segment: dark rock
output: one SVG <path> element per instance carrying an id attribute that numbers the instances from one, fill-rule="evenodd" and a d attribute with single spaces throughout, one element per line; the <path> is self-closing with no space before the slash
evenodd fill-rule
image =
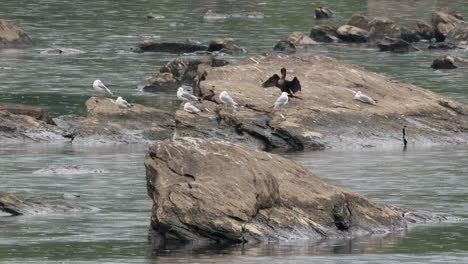
<path id="1" fill-rule="evenodd" d="M 136 52 L 156 52 L 181 53 L 188 53 L 198 51 L 202 51 L 207 50 L 208 46 L 199 43 L 191 40 L 187 40 L 183 42 L 165 42 L 149 40 L 144 40 L 137 44 L 133 51 Z"/>
<path id="2" fill-rule="evenodd" d="M 454 69 L 459 67 L 468 63 L 468 59 L 465 59 L 460 57 L 449 55 L 444 55 L 437 57 L 433 62 L 430 68 L 437 69 Z"/>
<path id="3" fill-rule="evenodd" d="M 398 53 L 403 53 L 412 51 L 416 51 L 420 50 L 418 49 L 409 43 L 401 39 L 396 39 L 386 38 L 386 40 L 379 42 L 377 45 L 381 52 L 382 51 L 388 51 Z"/>
<path id="4" fill-rule="evenodd" d="M 421 38 L 418 32 L 409 29 L 405 27 L 401 26 L 400 29 L 400 34 L 401 39 L 407 42 L 412 43 L 417 42 L 421 40 Z"/>
<path id="5" fill-rule="evenodd" d="M 281 40 L 274 46 L 273 50 L 279 52 L 288 53 L 292 53 L 296 52 L 297 49 L 296 49 L 295 45 L 291 42 L 287 40 Z"/>
<path id="6" fill-rule="evenodd" d="M 180 82 L 183 78 L 188 68 L 188 63 L 182 59 L 181 58 L 177 58 L 170 62 L 169 62 L 164 66 L 160 69 L 160 73 L 171 73 L 173 77 L 174 78 Z"/>
<path id="7" fill-rule="evenodd" d="M 76 212 L 87 212 L 98 211 L 98 208 L 86 205 L 58 200 L 49 200 L 33 198 L 21 198 L 8 193 L 0 192 L 0 210 L 9 214 L 13 216 L 28 215 L 51 214 L 63 213 Z"/>
<path id="8" fill-rule="evenodd" d="M 42 107 L 31 105 L 20 104 L 10 103 L 0 103 L 0 110 L 7 111 L 13 114 L 20 115 L 24 115 L 32 117 L 38 120 L 40 120 L 52 125 L 56 124 L 54 122 L 49 115 L 47 111 L 45 111 Z"/>
<path id="9" fill-rule="evenodd" d="M 455 49 L 464 49 L 451 42 L 438 42 L 436 43 L 431 43 L 428 47 L 428 49 L 440 49 L 444 50 Z"/>
<path id="10" fill-rule="evenodd" d="M 156 14 L 151 12 L 152 13 L 147 14 L 146 17 L 146 18 L 151 19 L 163 19 L 166 17 L 162 15 L 158 15 Z"/>
<path id="11" fill-rule="evenodd" d="M 219 39 L 212 40 L 209 45 L 207 51 L 211 52 L 215 52 L 216 51 L 232 55 L 237 54 L 245 53 L 247 51 L 238 45 L 234 39 L 230 38 L 217 38 Z"/>
<path id="12" fill-rule="evenodd" d="M 337 28 L 333 26 L 327 25 L 317 25 L 311 30 L 310 37 L 314 40 L 318 42 L 334 42 L 338 41 Z"/>
<path id="13" fill-rule="evenodd" d="M 418 21 L 412 28 L 413 31 L 417 33 L 420 37 L 422 39 L 426 40 L 430 40 L 435 39 L 435 33 L 434 28 L 430 25 L 424 22 Z"/>
<path id="14" fill-rule="evenodd" d="M 152 91 L 171 90 L 180 86 L 181 82 L 170 72 L 161 72 L 153 75 L 145 79 L 143 83 L 139 88 L 140 88 L 146 91 Z"/>
<path id="15" fill-rule="evenodd" d="M 452 216 L 418 212 L 385 206 L 371 201 L 363 196 L 342 188 L 330 185 L 297 163 L 274 154 L 263 152 L 244 146 L 221 141 L 204 140 L 195 138 L 179 138 L 151 146 L 145 160 L 147 187 L 148 194 L 153 201 L 150 234 L 151 240 L 182 242 L 186 241 L 232 243 L 249 243 L 298 239 L 306 239 L 317 240 L 327 238 L 341 238 L 359 234 L 379 234 L 405 230 L 414 225 L 445 221 L 456 221 L 461 219 Z"/>
<path id="16" fill-rule="evenodd" d="M 42 54 L 51 55 L 73 55 L 86 53 L 83 51 L 78 49 L 68 48 L 50 48 L 52 49 L 47 49 L 43 51 L 39 52 Z"/>
<path id="17" fill-rule="evenodd" d="M 316 19 L 320 19 L 335 18 L 336 16 L 336 14 L 331 10 L 327 8 L 319 7 L 317 8 L 315 8 L 315 17 Z"/>
<path id="18" fill-rule="evenodd" d="M 364 145 L 384 146 L 402 144 L 399 136 L 404 125 L 412 128 L 413 140 L 422 144 L 432 143 L 437 144 L 464 144 L 467 140 L 468 117 L 456 114 L 439 105 L 438 101 L 442 98 L 451 102 L 455 101 L 416 86 L 405 84 L 365 70 L 355 65 L 342 61 L 320 56 L 289 55 L 272 53 L 246 58 L 237 64 L 225 66 L 221 68 L 209 67 L 205 68 L 204 78 L 194 88 L 194 94 L 204 99 L 201 103 L 197 103 L 196 107 L 205 111 L 196 115 L 180 111 L 176 111 L 176 125 L 175 136 L 185 136 L 224 140 L 245 144 L 266 150 L 274 151 L 322 149 L 328 147 L 338 148 L 351 146 L 360 148 Z M 281 91 L 277 88 L 263 88 L 261 84 L 273 74 L 278 72 L 282 66 L 289 70 L 288 80 L 294 76 L 298 78 L 303 88 L 297 95 L 298 98 L 292 97 L 286 106 L 273 110 L 272 106 Z M 352 91 L 360 90 L 369 96 L 379 100 L 377 106 L 364 105 L 357 102 Z M 221 91 L 227 91 L 241 107 L 238 110 L 220 103 L 218 97 Z M 460 103 L 462 110 L 468 107 Z"/>
<path id="19" fill-rule="evenodd" d="M 369 17 L 363 15 L 357 14 L 353 14 L 353 15 L 347 23 L 347 25 L 353 26 L 364 30 L 369 31 L 370 29 L 371 28 L 369 24 L 371 20 Z"/>
<path id="20" fill-rule="evenodd" d="M 349 42 L 362 43 L 367 42 L 369 39 L 369 32 L 363 29 L 356 27 L 348 25 L 343 25 L 337 29 L 337 34 L 339 39 L 345 42 Z"/>
<path id="21" fill-rule="evenodd" d="M 0 48 L 24 48 L 33 46 L 33 42 L 31 38 L 22 29 L 17 26 L 6 21 L 0 19 Z"/>
<path id="22" fill-rule="evenodd" d="M 432 16 L 432 24 L 434 28 L 435 34 L 437 41 L 444 41 L 447 37 L 449 33 L 455 29 L 459 25 L 467 24 L 466 23 L 463 18 L 452 9 L 443 9 L 433 13 Z"/>

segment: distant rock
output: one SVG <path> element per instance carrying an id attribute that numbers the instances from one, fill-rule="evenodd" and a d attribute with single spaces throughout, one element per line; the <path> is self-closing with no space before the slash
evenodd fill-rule
<path id="1" fill-rule="evenodd" d="M 230 14 L 218 13 L 212 10 L 208 10 L 203 16 L 204 19 L 209 20 L 222 20 L 230 18 L 231 16 Z"/>
<path id="2" fill-rule="evenodd" d="M 298 50 L 304 50 L 318 45 L 318 43 L 306 35 L 301 32 L 291 32 L 285 39 L 281 40 L 277 43 L 273 49 L 275 51 L 284 52 L 288 53 L 297 51 Z"/>
<path id="3" fill-rule="evenodd" d="M 146 17 L 146 18 L 151 19 L 164 19 L 165 17 L 166 16 L 156 14 L 151 12 L 152 13 L 147 14 Z"/>
<path id="4" fill-rule="evenodd" d="M 337 28 L 333 26 L 327 25 L 317 25 L 311 30 L 310 37 L 314 40 L 318 42 L 337 42 L 339 39 L 337 33 Z"/>
<path id="5" fill-rule="evenodd" d="M 369 41 L 369 32 L 363 29 L 356 27 L 348 25 L 343 25 L 337 29 L 337 34 L 339 39 L 345 42 L 363 43 Z"/>
<path id="6" fill-rule="evenodd" d="M 26 32 L 17 26 L 6 21 L 0 19 L 0 48 L 25 48 L 33 46 L 33 42 Z"/>
<path id="7" fill-rule="evenodd" d="M 52 49 L 47 49 L 40 52 L 40 54 L 51 55 L 73 55 L 86 53 L 83 51 L 78 49 L 70 48 L 50 48 Z"/>
<path id="8" fill-rule="evenodd" d="M 32 117 L 38 120 L 40 120 L 52 125 L 55 124 L 51 117 L 50 117 L 48 112 L 43 109 L 42 107 L 31 105 L 22 104 L 10 103 L 0 103 L 0 110 L 8 111 L 9 112 L 13 114 L 20 115 L 24 115 Z"/>
<path id="9" fill-rule="evenodd" d="M 148 194 L 153 201 L 149 238 L 155 243 L 185 242 L 250 243 L 276 241 L 288 241 L 302 239 L 318 240 L 372 234 L 380 234 L 403 231 L 417 225 L 462 220 L 451 215 L 422 212 L 386 206 L 372 201 L 363 196 L 342 188 L 328 184 L 308 170 L 295 162 L 274 154 L 256 150 L 252 148 L 227 142 L 185 137 L 163 142 L 150 147 L 145 159 Z"/>
<path id="10" fill-rule="evenodd" d="M 338 16 L 333 11 L 327 8 L 321 7 L 317 7 L 319 8 L 315 8 L 314 13 L 315 11 L 315 18 L 319 20 L 320 19 L 336 18 Z"/>
<path id="11" fill-rule="evenodd" d="M 419 21 L 414 24 L 412 28 L 418 35 L 419 35 L 421 39 L 427 40 L 431 41 L 429 40 L 435 39 L 435 33 L 434 28 L 430 25 L 424 22 L 420 21 Z"/>
<path id="12" fill-rule="evenodd" d="M 247 51 L 243 48 L 241 48 L 233 38 L 219 38 L 211 41 L 208 47 L 207 51 L 212 52 L 220 52 L 233 55 L 238 54 L 244 53 Z"/>
<path id="13" fill-rule="evenodd" d="M 133 50 L 135 52 L 164 52 L 180 54 L 183 53 L 188 53 L 198 51 L 202 51 L 207 50 L 208 46 L 195 41 L 189 40 L 178 42 L 167 42 L 151 40 L 145 40 L 140 42 L 139 42 Z"/>
<path id="14" fill-rule="evenodd" d="M 99 208 L 91 206 L 59 200 L 49 200 L 29 197 L 25 198 L 21 198 L 11 194 L 0 192 L 0 210 L 13 216 L 28 215 L 37 215 L 58 214 L 78 212 L 92 212 L 99 211 Z"/>
<path id="15" fill-rule="evenodd" d="M 368 17 L 363 15 L 357 14 L 353 14 L 349 21 L 345 24 L 352 26 L 368 31 L 371 29 L 370 24 L 371 18 Z"/>
<path id="16" fill-rule="evenodd" d="M 453 69 L 458 68 L 462 66 L 464 66 L 468 64 L 468 59 L 463 58 L 461 57 L 449 55 L 444 55 L 437 57 L 433 62 L 430 68 L 437 69 Z"/>
<path id="17" fill-rule="evenodd" d="M 463 49 L 463 48 L 453 43 L 449 42 L 437 42 L 435 43 L 431 43 L 428 47 L 428 49 L 439 49 L 443 50 L 458 49 Z"/>
<path id="18" fill-rule="evenodd" d="M 463 29 L 466 24 L 463 18 L 452 9 L 440 9 L 442 10 L 432 13 L 432 26 L 434 27 L 435 35 L 437 41 L 444 41 L 449 35 L 453 31 L 459 26 L 462 26 Z M 451 39 L 457 42 L 464 39 Z M 464 31 L 462 30 L 457 34 L 460 34 Z"/>
<path id="19" fill-rule="evenodd" d="M 287 40 L 280 40 L 273 48 L 273 50 L 277 52 L 290 53 L 295 53 L 297 49 L 295 45 L 291 42 Z"/>
<path id="20" fill-rule="evenodd" d="M 404 53 L 414 51 L 418 51 L 420 50 L 409 43 L 401 39 L 397 39 L 387 38 L 383 41 L 381 41 L 376 45 L 379 47 L 380 51 L 388 51 L 398 53 Z"/>

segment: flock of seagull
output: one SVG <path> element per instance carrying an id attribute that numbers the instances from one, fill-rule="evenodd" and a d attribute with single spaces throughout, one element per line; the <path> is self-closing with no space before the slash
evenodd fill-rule
<path id="1" fill-rule="evenodd" d="M 281 68 L 281 77 L 275 74 L 262 84 L 263 88 L 275 86 L 279 88 L 282 92 L 273 105 L 273 109 L 286 105 L 289 101 L 289 96 L 293 97 L 296 92 L 301 91 L 301 86 L 299 81 L 296 76 L 290 81 L 286 80 L 286 74 L 287 70 L 285 68 Z M 202 111 L 188 101 L 200 101 L 202 100 L 188 91 L 183 86 L 178 88 L 177 93 L 177 98 L 186 102 L 183 107 L 184 111 L 191 113 L 198 113 Z M 219 100 L 224 104 L 237 108 L 238 104 L 234 100 L 226 91 L 222 91 L 219 95 Z M 111 95 L 114 96 L 114 93 L 99 80 L 95 80 L 93 83 L 93 87 L 98 93 Z M 359 91 L 355 93 L 354 98 L 364 103 L 375 105 L 377 101 Z M 120 96 L 113 102 L 120 108 L 131 108 L 133 105 L 129 103 Z"/>

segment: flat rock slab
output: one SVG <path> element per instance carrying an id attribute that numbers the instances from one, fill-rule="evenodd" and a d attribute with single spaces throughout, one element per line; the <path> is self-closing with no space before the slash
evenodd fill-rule
<path id="1" fill-rule="evenodd" d="M 414 144 L 466 144 L 468 137 L 468 106 L 425 89 L 400 82 L 364 69 L 348 62 L 322 56 L 308 56 L 277 54 L 273 53 L 249 57 L 236 64 L 206 69 L 205 77 L 193 91 L 205 100 L 194 105 L 204 111 L 200 114 L 192 114 L 181 111 L 176 112 L 176 136 L 186 136 L 206 138 L 215 138 L 254 145 L 261 149 L 272 150 L 294 150 L 349 147 L 390 146 L 402 146 L 401 133 L 403 126 L 407 126 L 407 137 L 410 146 Z M 302 91 L 291 97 L 288 104 L 275 110 L 272 106 L 281 93 L 277 87 L 262 88 L 262 83 L 273 74 L 279 74 L 280 67 L 286 67 L 289 71 L 287 79 L 291 80 L 295 76 L 300 80 Z M 241 107 L 236 109 L 220 103 L 219 94 L 223 91 L 227 91 Z M 379 101 L 376 105 L 365 104 L 353 98 L 357 90 Z"/>
<path id="2" fill-rule="evenodd" d="M 406 229 L 411 225 L 451 220 L 457 219 L 446 215 L 422 213 L 381 205 L 346 189 L 330 185 L 297 163 L 274 154 L 260 151 L 242 145 L 229 143 L 224 141 L 211 141 L 194 138 L 179 138 L 174 140 L 167 140 L 159 144 L 151 146 L 145 160 L 148 194 L 153 200 L 151 223 L 151 238 L 158 242 L 179 241 L 206 241 L 234 243 L 268 241 L 277 240 L 334 238 L 377 233 L 381 234 Z"/>
<path id="3" fill-rule="evenodd" d="M 87 212 L 98 211 L 99 209 L 95 207 L 80 204 L 61 200 L 50 200 L 34 198 L 22 198 L 11 194 L 0 192 L 0 211 L 4 212 L 13 216 L 26 215 L 53 214 L 61 213 L 78 212 Z"/>

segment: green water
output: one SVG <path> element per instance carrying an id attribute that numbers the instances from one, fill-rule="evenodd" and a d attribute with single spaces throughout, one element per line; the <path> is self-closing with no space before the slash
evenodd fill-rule
<path id="1" fill-rule="evenodd" d="M 84 113 L 84 102 L 95 93 L 90 84 L 98 78 L 130 101 L 173 111 L 180 106 L 173 92 L 148 93 L 136 89 L 142 80 L 158 71 L 161 66 L 175 58 L 173 54 L 136 54 L 129 51 L 134 44 L 143 39 L 168 40 L 194 39 L 206 43 L 217 37 L 233 37 L 251 54 L 271 51 L 278 40 L 293 31 L 309 32 L 314 25 L 313 9 L 318 6 L 327 6 L 346 19 L 356 12 L 371 16 L 386 15 L 405 25 L 410 25 L 417 20 L 429 21 L 431 12 L 442 7 L 455 7 L 464 17 L 468 17 L 468 2 L 460 0 L 367 1 L 363 0 L 335 1 L 228 1 L 224 0 L 174 1 L 105 1 L 1 0 L 0 17 L 20 25 L 38 43 L 34 48 L 23 50 L 0 50 L 0 101 L 41 105 L 54 115 Z M 147 146 L 122 146 L 97 149 L 64 145 L 0 146 L 0 190 L 22 195 L 59 199 L 64 192 L 82 193 L 82 202 L 101 208 L 98 213 L 0 218 L 0 262 L 11 263 L 321 263 L 466 263 L 468 259 L 468 226 L 464 223 L 432 227 L 423 227 L 406 234 L 346 240 L 220 248 L 177 248 L 153 249 L 146 243 L 151 204 L 146 192 L 143 160 Z M 398 150 L 297 153 L 288 155 L 331 183 L 349 188 L 382 203 L 449 213 L 466 217 L 468 190 L 468 148 L 415 149 L 404 153 Z M 467 57 L 466 50 L 442 51 L 423 51 L 398 55 L 379 52 L 372 48 L 334 44 L 314 49 L 312 53 L 348 60 L 365 68 L 399 80 L 427 88 L 468 104 L 467 70 L 433 71 L 429 66 L 436 56 L 446 53 Z M 266 19 L 254 20 L 231 19 L 223 21 L 206 21 L 201 16 L 209 9 L 223 13 L 236 13 L 246 11 L 260 11 L 267 15 Z M 104 169 L 108 173 L 88 174 L 73 173 L 62 175 L 32 172 L 50 166 L 77 165 L 87 168 Z M 64 47 L 84 50 L 85 54 L 65 56 L 41 55 L 40 51 L 54 47 Z M 166 19 L 148 20 L 144 16 L 151 12 L 164 15 Z M 337 25 L 345 23 L 345 19 L 326 22 Z M 233 62 L 242 58 L 234 56 L 225 58 Z M 194 56 L 181 56 L 190 60 Z"/>

